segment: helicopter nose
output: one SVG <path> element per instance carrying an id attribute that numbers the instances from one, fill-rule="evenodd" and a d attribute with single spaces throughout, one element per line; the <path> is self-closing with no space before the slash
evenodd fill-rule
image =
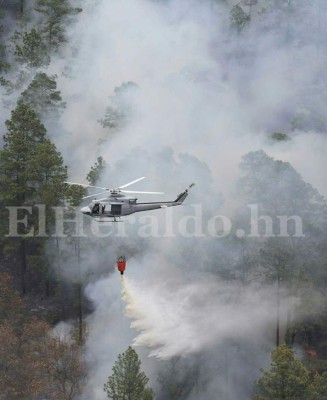
<path id="1" fill-rule="evenodd" d="M 79 210 L 84 214 L 89 215 L 91 214 L 90 208 L 87 206 L 83 207 Z"/>

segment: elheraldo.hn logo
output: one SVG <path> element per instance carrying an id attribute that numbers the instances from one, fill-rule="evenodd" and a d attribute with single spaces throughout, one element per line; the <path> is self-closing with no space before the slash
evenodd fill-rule
<path id="1" fill-rule="evenodd" d="M 62 238 L 70 236 L 75 237 L 85 237 L 89 235 L 101 238 L 111 236 L 128 237 L 131 231 L 141 237 L 151 237 L 156 238 L 181 236 L 187 238 L 195 237 L 199 238 L 206 237 L 224 238 L 230 235 L 234 235 L 240 238 L 246 237 L 251 238 L 270 238 L 277 237 L 282 238 L 292 237 L 299 238 L 304 237 L 302 217 L 298 215 L 281 215 L 274 218 L 268 215 L 260 215 L 258 204 L 248 204 L 248 215 L 247 228 L 239 227 L 233 219 L 225 215 L 216 215 L 204 218 L 205 213 L 201 204 L 195 204 L 189 205 L 187 215 L 176 217 L 172 208 L 165 208 L 163 216 L 149 215 L 129 216 L 118 223 L 108 221 L 101 223 L 96 219 L 88 219 L 81 213 L 80 208 L 51 207 L 53 218 L 53 226 L 51 231 L 47 232 L 47 210 L 45 205 L 40 204 L 35 206 L 13 207 L 15 206 L 5 207 L 8 211 L 8 231 L 5 237 L 55 237 Z M 33 215 L 33 223 L 28 219 Z"/>

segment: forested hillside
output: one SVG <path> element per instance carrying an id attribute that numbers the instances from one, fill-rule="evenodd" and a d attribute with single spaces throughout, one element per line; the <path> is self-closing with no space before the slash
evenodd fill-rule
<path id="1" fill-rule="evenodd" d="M 201 400 L 294 399 L 323 400 L 327 393 L 327 189 L 325 176 L 327 143 L 326 88 L 326 48 L 327 4 L 322 0 L 84 0 L 4 0 L 0 2 L 0 364 L 0 400 L 88 399 Z M 79 211 L 95 197 L 107 196 L 109 190 L 146 175 L 147 181 L 137 183 L 135 189 L 165 192 L 156 198 L 130 191 L 131 202 L 172 201 L 186 188 L 191 189 L 184 205 L 125 216 L 122 222 L 101 222 Z M 120 255 L 128 261 L 125 273 L 121 280 L 115 262 Z M 97 186 L 107 191 L 98 195 Z"/>

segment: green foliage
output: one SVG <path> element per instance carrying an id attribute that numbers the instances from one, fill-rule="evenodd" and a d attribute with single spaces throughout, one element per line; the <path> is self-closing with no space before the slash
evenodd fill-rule
<path id="1" fill-rule="evenodd" d="M 15 32 L 12 40 L 15 46 L 14 51 L 15 60 L 21 63 L 27 64 L 27 66 L 37 68 L 37 67 L 46 66 L 50 63 L 50 55 L 49 57 L 47 46 L 40 32 L 34 28 L 29 32 Z"/>
<path id="2" fill-rule="evenodd" d="M 67 169 L 63 164 L 63 159 L 53 143 L 46 137 L 46 130 L 34 110 L 24 103 L 20 103 L 12 113 L 12 118 L 6 121 L 8 133 L 4 135 L 4 146 L 0 153 L 0 185 L 2 189 L 0 196 L 1 203 L 6 206 L 33 206 L 37 204 L 43 204 L 46 208 L 46 228 L 50 227 L 53 215 L 50 207 L 58 205 L 65 194 L 65 187 L 64 182 L 67 177 Z M 11 243 L 11 252 L 19 252 L 21 261 L 22 292 L 26 293 L 26 273 L 28 269 L 28 262 L 30 261 L 31 272 L 37 270 L 38 276 L 43 278 L 47 269 L 45 261 L 41 254 L 43 254 L 44 239 L 32 237 L 29 241 L 22 238 L 8 238 L 7 242 Z M 21 223 L 19 233 L 24 234 L 33 227 L 36 234 L 38 227 L 38 219 L 34 208 L 33 215 L 28 217 L 28 230 Z M 9 222 L 6 215 L 5 221 Z"/>
<path id="3" fill-rule="evenodd" d="M 288 135 L 284 133 L 280 132 L 275 132 L 271 134 L 270 137 L 272 140 L 280 142 L 281 141 L 289 141 L 290 139 Z"/>
<path id="4" fill-rule="evenodd" d="M 234 6 L 233 6 L 230 12 L 230 28 L 238 33 L 242 33 L 241 32 L 245 27 L 249 25 L 250 21 L 250 17 L 238 4 Z"/>
<path id="5" fill-rule="evenodd" d="M 101 156 L 97 158 L 97 162 L 91 168 L 91 169 L 87 175 L 86 178 L 90 185 L 94 185 L 98 182 L 101 177 L 101 176 L 108 167 L 105 160 Z"/>
<path id="6" fill-rule="evenodd" d="M 124 82 L 121 86 L 114 88 L 114 95 L 110 97 L 110 105 L 106 109 L 104 118 L 99 121 L 103 127 L 107 127 L 113 130 L 121 128 L 129 121 L 132 116 L 134 111 L 134 107 L 133 102 L 136 92 L 137 94 L 138 87 L 135 83 L 131 82 Z"/>
<path id="7" fill-rule="evenodd" d="M 327 400 L 327 372 L 324 372 L 322 375 L 316 374 L 313 381 L 309 387 L 306 394 L 305 399 L 308 400 Z"/>
<path id="8" fill-rule="evenodd" d="M 298 172 L 288 163 L 270 158 L 263 150 L 250 152 L 244 156 L 240 167 L 242 171 L 242 176 L 239 181 L 240 192 L 245 196 L 247 201 L 257 203 L 262 207 L 262 212 L 274 215 L 295 215 L 299 214 L 303 217 L 309 216 L 310 212 L 313 215 L 318 212 L 322 212 L 325 207 L 325 202 L 323 198 L 311 185 L 306 183 Z"/>
<path id="9" fill-rule="evenodd" d="M 6 59 L 6 46 L 1 41 L 0 43 L 0 73 L 7 72 L 9 71 L 10 67 Z M 0 25 L 0 36 L 2 36 L 3 32 L 3 27 L 4 26 Z"/>
<path id="10" fill-rule="evenodd" d="M 244 198 L 245 204 L 257 203 L 259 215 L 271 218 L 272 234 L 279 236 L 282 226 L 280 216 L 295 216 L 298 222 L 290 221 L 285 228 L 283 237 L 274 237 L 264 238 L 256 243 L 260 267 L 264 269 L 264 279 L 273 283 L 276 279 L 284 290 L 301 299 L 301 306 L 295 311 L 292 322 L 290 309 L 288 319 L 287 342 L 293 344 L 295 340 L 302 346 L 305 342 L 301 336 L 311 337 L 298 325 L 307 326 L 306 320 L 312 321 L 307 325 L 317 325 L 322 326 L 320 319 L 317 314 L 320 310 L 315 306 L 309 307 L 310 303 L 318 296 L 318 287 L 323 292 L 326 287 L 325 249 L 324 245 L 325 239 L 326 201 L 311 185 L 306 183 L 295 169 L 289 164 L 272 158 L 262 151 L 254 151 L 244 156 L 241 166 L 243 175 L 239 182 L 239 192 Z M 267 224 L 260 220 L 258 231 L 259 235 L 265 235 Z M 305 237 L 295 237 L 296 225 L 300 226 L 298 233 L 303 233 Z M 244 228 L 249 230 L 248 222 L 244 222 Z M 314 294 L 312 284 L 315 288 Z M 310 342 L 311 346 L 316 344 Z"/>
<path id="11" fill-rule="evenodd" d="M 3 40 L 3 32 L 4 28 L 0 23 L 0 74 L 8 72 L 10 70 L 10 66 L 7 60 L 7 47 L 4 41 Z M 9 85 L 9 81 L 7 81 L 4 77 L 0 75 L 0 86 L 7 86 Z M 0 20 L 3 16 L 0 9 Z"/>
<path id="12" fill-rule="evenodd" d="M 270 371 L 262 370 L 262 377 L 258 380 L 257 385 L 259 393 L 254 396 L 254 400 L 302 400 L 309 385 L 309 372 L 299 360 L 295 356 L 292 349 L 291 349 L 285 345 L 281 345 L 271 353 L 271 357 L 272 361 Z"/>
<path id="13" fill-rule="evenodd" d="M 36 200 L 48 206 L 58 205 L 64 196 L 65 187 L 63 182 L 67 177 L 67 167 L 63 165 L 63 158 L 57 150 L 55 145 L 47 138 L 38 145 L 36 155 L 31 161 L 31 165 L 33 173 L 32 178 L 37 184 Z"/>
<path id="14" fill-rule="evenodd" d="M 293 275 L 293 259 L 294 255 L 291 247 L 287 238 L 269 238 L 264 244 L 260 250 L 260 258 L 263 264 L 268 271 L 266 273 L 266 280 L 272 280 L 280 279 L 285 283 L 289 282 Z"/>
<path id="15" fill-rule="evenodd" d="M 1 86 L 5 87 L 10 88 L 11 84 L 10 86 L 10 81 L 9 81 L 1 76 L 0 77 L 0 86 Z"/>
<path id="16" fill-rule="evenodd" d="M 87 189 L 81 186 L 75 185 L 65 185 L 65 198 L 70 206 L 77 207 L 81 202 L 83 197 L 87 195 Z"/>
<path id="17" fill-rule="evenodd" d="M 69 16 L 75 15 L 83 11 L 81 8 L 72 7 L 69 0 L 36 0 L 35 6 L 35 10 L 40 13 L 45 17 L 45 22 L 44 20 L 42 31 L 47 42 L 48 48 L 54 50 L 58 50 L 58 49 L 62 43 L 66 42 L 65 31 L 65 25 Z"/>
<path id="18" fill-rule="evenodd" d="M 35 111 L 41 116 L 54 117 L 59 117 L 60 113 L 65 107 L 65 103 L 62 101 L 61 92 L 57 90 L 56 75 L 50 76 L 43 72 L 37 72 L 27 89 L 23 91 L 17 103 L 26 103 Z"/>
<path id="19" fill-rule="evenodd" d="M 2 174 L 1 179 L 7 189 L 5 192 L 2 192 L 2 198 L 7 204 L 22 205 L 31 198 L 34 191 L 32 183 L 33 170 L 31 168 L 31 163 L 36 155 L 38 145 L 45 140 L 46 130 L 44 126 L 39 120 L 36 113 L 29 107 L 22 102 L 12 113 L 12 119 L 5 122 L 8 129 L 8 133 L 4 135 L 4 147 L 1 153 L 1 170 Z"/>
<path id="20" fill-rule="evenodd" d="M 57 151 L 55 147 L 46 136 L 46 130 L 34 110 L 24 103 L 20 103 L 12 113 L 12 118 L 6 121 L 8 132 L 4 137 L 4 149 L 0 152 L 1 158 L 0 164 L 2 173 L 1 181 L 6 189 L 2 193 L 2 199 L 8 205 L 12 204 L 18 206 L 28 204 L 32 204 L 36 201 L 43 201 L 47 204 L 55 205 L 58 204 L 63 188 L 63 183 L 67 176 L 67 169 L 63 165 L 63 161 L 61 156 Z"/>
<path id="21" fill-rule="evenodd" d="M 290 326 L 288 334 L 291 344 L 297 343 L 296 344 L 305 348 L 306 349 L 314 350 L 317 356 L 315 360 L 315 368 L 321 372 L 327 370 L 326 364 L 327 354 L 327 314 L 325 305 L 327 301 L 325 290 L 317 290 L 317 285 L 307 281 L 303 283 L 303 288 L 301 288 L 301 302 L 296 308 L 294 312 L 294 321 Z"/>
<path id="22" fill-rule="evenodd" d="M 149 380 L 146 376 L 144 372 L 141 372 L 141 362 L 135 350 L 129 347 L 124 354 L 119 354 L 118 358 L 113 367 L 113 374 L 109 377 L 107 382 L 104 386 L 104 390 L 109 398 L 116 400 L 153 400 L 154 396 L 152 389 L 145 387 Z"/>

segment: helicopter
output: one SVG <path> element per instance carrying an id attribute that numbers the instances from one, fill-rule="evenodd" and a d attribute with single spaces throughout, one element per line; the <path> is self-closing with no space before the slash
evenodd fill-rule
<path id="1" fill-rule="evenodd" d="M 81 198 L 85 199 L 93 197 L 109 192 L 109 196 L 101 199 L 93 199 L 89 205 L 81 208 L 80 211 L 84 214 L 92 217 L 99 222 L 104 222 L 108 221 L 119 222 L 121 216 L 126 216 L 138 212 L 163 208 L 181 205 L 188 195 L 189 189 L 194 186 L 194 183 L 190 184 L 188 188 L 178 195 L 175 200 L 166 202 L 156 202 L 138 203 L 137 198 L 125 196 L 125 194 L 165 194 L 162 192 L 132 191 L 124 189 L 146 178 L 142 177 L 113 189 L 77 183 L 71 182 L 65 182 L 66 184 L 73 185 L 77 185 L 88 188 L 102 189 L 104 192 L 97 193 L 92 195 Z"/>

